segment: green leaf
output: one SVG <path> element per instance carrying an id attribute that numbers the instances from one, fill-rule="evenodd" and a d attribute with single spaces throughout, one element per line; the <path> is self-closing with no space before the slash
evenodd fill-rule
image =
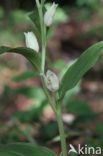
<path id="1" fill-rule="evenodd" d="M 69 156 L 77 156 L 77 154 L 73 152 L 71 152 Z"/>
<path id="2" fill-rule="evenodd" d="M 79 100 L 75 100 L 71 102 L 70 102 L 66 108 L 66 110 L 70 113 L 72 113 L 78 115 L 93 115 L 94 113 L 85 101 Z"/>
<path id="3" fill-rule="evenodd" d="M 41 42 L 40 38 L 41 40 L 41 26 L 40 22 L 39 15 L 37 7 L 35 7 L 35 8 L 29 15 L 30 18 L 33 23 L 34 23 L 35 27 L 35 33 L 39 41 Z M 46 11 L 45 7 L 44 6 L 43 9 L 43 15 Z"/>
<path id="4" fill-rule="evenodd" d="M 2 152 L 0 152 L 0 156 L 23 156 L 23 155 L 13 152 L 8 152 L 8 153 L 4 151 Z"/>
<path id="5" fill-rule="evenodd" d="M 55 33 L 56 29 L 58 25 L 57 23 L 54 23 L 51 27 L 47 28 L 47 41 L 51 40 L 53 37 Z"/>
<path id="6" fill-rule="evenodd" d="M 38 53 L 32 49 L 31 48 L 27 48 L 23 47 L 13 48 L 3 46 L 1 47 L 0 48 L 0 54 L 4 54 L 5 52 L 12 53 L 17 53 L 22 55 L 28 59 L 32 64 L 34 66 L 39 70 L 37 71 L 40 71 L 41 61 L 40 53 Z"/>
<path id="7" fill-rule="evenodd" d="M 58 60 L 54 62 L 52 66 L 52 68 L 54 68 L 60 70 L 66 66 L 66 65 L 65 61 L 61 60 Z"/>
<path id="8" fill-rule="evenodd" d="M 73 137 L 82 136 L 83 135 L 84 137 L 85 134 L 81 132 L 70 132 L 65 134 L 65 138 L 67 138 L 70 137 L 68 138 Z M 56 142 L 60 142 L 60 136 L 57 136 L 55 137 L 51 140 L 46 143 L 50 144 Z"/>
<path id="9" fill-rule="evenodd" d="M 54 137 L 57 133 L 58 131 L 58 127 L 56 122 L 52 123 L 50 123 L 44 124 L 43 122 L 39 130 L 40 137 L 41 135 L 42 137 L 42 138 L 46 139 L 50 139 Z"/>
<path id="10" fill-rule="evenodd" d="M 68 106 L 70 101 L 80 92 L 80 86 L 81 82 L 79 82 L 75 87 L 67 91 L 64 97 L 63 102 L 63 107 L 67 107 Z"/>
<path id="11" fill-rule="evenodd" d="M 49 148 L 38 146 L 33 145 L 35 144 L 21 143 L 17 143 L 13 144 L 5 145 L 0 146 L 0 156 L 57 156 L 57 154 L 48 149 Z M 9 153 L 11 154 L 8 154 Z"/>
<path id="12" fill-rule="evenodd" d="M 103 41 L 99 42 L 89 48 L 78 58 L 76 62 L 70 66 L 64 75 L 61 82 L 59 92 L 60 98 L 63 98 L 66 92 L 71 89 L 75 87 L 76 85 L 87 71 L 95 64 L 99 57 L 103 49 Z"/>
<path id="13" fill-rule="evenodd" d="M 35 144 L 36 145 L 37 144 L 35 139 L 33 138 L 32 133 L 34 129 L 34 126 L 30 126 L 32 125 L 29 126 L 26 128 L 22 130 L 21 131 L 21 132 L 26 138 L 29 142 Z"/>
<path id="14" fill-rule="evenodd" d="M 59 75 L 60 75 L 61 80 L 62 78 L 66 72 L 70 67 L 72 65 L 77 61 L 77 59 L 73 59 L 75 60 L 69 61 L 69 63 L 64 66 Z"/>
<path id="15" fill-rule="evenodd" d="M 41 36 L 41 29 L 39 17 L 38 9 L 36 7 L 29 15 L 29 16 L 31 20 L 35 25 L 35 33 L 38 39 L 40 40 Z"/>

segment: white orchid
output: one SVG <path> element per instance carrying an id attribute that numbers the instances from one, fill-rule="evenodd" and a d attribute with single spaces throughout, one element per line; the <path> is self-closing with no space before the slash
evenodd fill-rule
<path id="1" fill-rule="evenodd" d="M 59 89 L 59 82 L 58 78 L 55 73 L 51 72 L 53 71 L 48 70 L 46 74 L 46 76 L 44 76 L 44 78 L 46 86 L 50 91 L 55 92 Z"/>
<path id="2" fill-rule="evenodd" d="M 53 22 L 54 14 L 55 16 L 56 9 L 58 5 L 58 4 L 53 3 L 51 7 L 47 10 L 44 16 L 44 22 L 46 26 L 51 26 Z"/>
<path id="3" fill-rule="evenodd" d="M 33 49 L 37 52 L 39 52 L 39 45 L 36 37 L 34 33 L 32 32 L 26 32 L 28 33 L 24 33 L 25 37 L 26 45 L 28 48 L 32 48 Z"/>

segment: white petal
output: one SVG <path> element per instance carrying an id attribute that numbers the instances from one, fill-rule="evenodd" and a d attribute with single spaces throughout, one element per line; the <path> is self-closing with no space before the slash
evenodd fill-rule
<path id="1" fill-rule="evenodd" d="M 58 78 L 55 73 L 51 72 L 53 71 L 48 70 L 45 77 L 45 82 L 48 89 L 53 92 L 57 91 L 59 88 L 59 82 Z"/>
<path id="2" fill-rule="evenodd" d="M 44 16 L 44 22 L 46 26 L 50 26 L 53 22 L 53 18 L 55 14 L 57 6 L 59 5 L 54 3 L 53 3 L 51 7 L 47 10 Z"/>
<path id="3" fill-rule="evenodd" d="M 33 49 L 37 52 L 39 52 L 39 45 L 36 37 L 33 32 L 27 32 L 29 33 L 24 33 L 25 37 L 26 45 L 28 48 L 32 48 Z"/>

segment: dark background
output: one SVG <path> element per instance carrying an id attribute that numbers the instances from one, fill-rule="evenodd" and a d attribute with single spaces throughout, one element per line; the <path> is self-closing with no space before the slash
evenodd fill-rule
<path id="1" fill-rule="evenodd" d="M 0 0 L 0 5 L 4 7 L 7 11 L 8 12 L 12 10 L 13 9 L 19 9 L 17 8 L 21 9 L 30 10 L 34 8 L 35 1 L 33 0 Z M 77 0 L 68 0 L 70 1 L 64 0 L 55 0 L 55 2 L 59 3 L 61 5 L 68 5 L 66 4 L 70 5 L 74 5 L 76 1 Z M 49 2 L 53 2 L 53 0 L 49 1 L 51 0 L 46 1 Z"/>

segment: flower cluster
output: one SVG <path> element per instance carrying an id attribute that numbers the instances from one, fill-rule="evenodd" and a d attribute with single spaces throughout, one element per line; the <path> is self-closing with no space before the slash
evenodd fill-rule
<path id="1" fill-rule="evenodd" d="M 58 78 L 55 73 L 51 72 L 53 71 L 48 70 L 46 74 L 45 76 L 44 74 L 44 79 L 46 86 L 50 91 L 54 92 L 58 90 L 59 88 L 59 82 Z M 26 45 L 27 47 L 32 49 L 36 51 L 37 52 L 39 52 L 39 45 L 36 37 L 34 33 L 32 32 L 27 32 L 29 33 L 24 33 L 25 37 Z M 58 5 L 58 4 L 53 3 L 51 7 L 45 12 L 44 17 L 44 22 L 45 26 L 50 27 L 52 25 L 54 16 L 56 11 L 56 9 Z"/>
<path id="2" fill-rule="evenodd" d="M 34 33 L 32 32 L 27 32 L 29 33 L 24 33 L 26 42 L 26 46 L 29 48 L 31 48 L 35 50 L 37 53 L 39 50 L 39 45 L 36 37 Z M 51 7 L 47 10 L 44 16 L 44 24 L 47 26 L 51 26 L 53 22 L 53 18 L 55 14 L 57 6 L 59 5 L 54 3 L 53 3 Z"/>

